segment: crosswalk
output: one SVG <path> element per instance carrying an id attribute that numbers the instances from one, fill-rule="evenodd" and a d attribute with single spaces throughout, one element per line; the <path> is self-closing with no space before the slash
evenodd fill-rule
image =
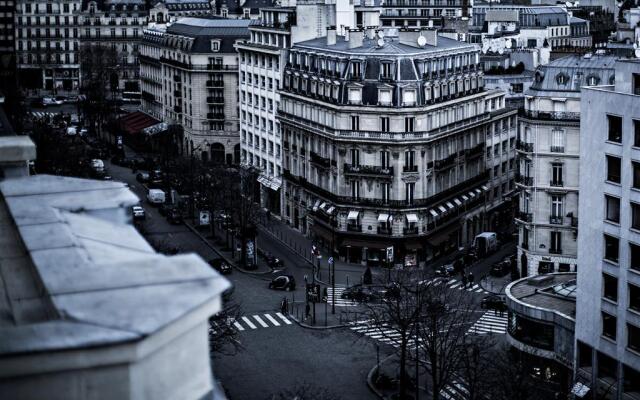
<path id="1" fill-rule="evenodd" d="M 36 119 L 43 119 L 47 117 L 52 118 L 56 115 L 56 113 L 50 112 L 36 111 L 32 111 L 30 114 Z"/>
<path id="2" fill-rule="evenodd" d="M 280 312 L 273 314 L 266 313 L 243 316 L 231 321 L 235 329 L 240 332 L 245 331 L 250 331 L 260 329 L 292 325 L 292 321 Z"/>
<path id="3" fill-rule="evenodd" d="M 461 379 L 454 379 L 452 383 L 443 387 L 440 391 L 440 398 L 447 400 L 466 400 L 469 395 L 469 391 L 466 386 L 466 382 Z"/>
<path id="4" fill-rule="evenodd" d="M 395 329 L 386 324 L 376 325 L 373 324 L 369 321 L 357 321 L 351 323 L 350 329 L 355 332 L 363 335 L 382 343 L 388 344 L 394 347 L 399 347 L 401 344 L 401 333 Z M 411 336 L 408 341 L 408 348 L 413 349 L 416 345 L 415 336 Z"/>
<path id="5" fill-rule="evenodd" d="M 473 284 L 469 284 L 463 285 L 462 281 L 457 279 L 449 278 L 443 278 L 439 277 L 424 282 L 424 285 L 430 285 L 435 286 L 446 285 L 449 289 L 464 290 L 470 292 L 477 293 L 488 294 L 489 292 L 485 290 L 477 283 Z"/>
<path id="6" fill-rule="evenodd" d="M 336 285 L 334 293 L 333 287 L 327 287 L 327 299 L 329 305 L 333 304 L 333 299 L 335 294 L 335 305 L 342 307 L 353 307 L 358 305 L 358 303 L 349 299 L 342 299 L 342 293 L 347 289 L 346 285 Z"/>
<path id="7" fill-rule="evenodd" d="M 497 314 L 493 311 L 488 311 L 483 314 L 481 318 L 476 321 L 471 327 L 467 333 L 468 334 L 487 334 L 491 333 L 498 334 L 505 334 L 507 329 L 508 318 L 506 314 Z"/>

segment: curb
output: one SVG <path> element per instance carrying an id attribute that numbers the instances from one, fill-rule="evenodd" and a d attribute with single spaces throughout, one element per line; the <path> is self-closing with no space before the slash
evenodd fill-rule
<path id="1" fill-rule="evenodd" d="M 230 260 L 225 256 L 214 246 L 196 229 L 188 223 L 184 221 L 184 225 L 192 232 L 210 248 L 221 258 L 230 265 L 234 268 L 241 272 L 246 274 L 260 276 L 266 275 L 272 273 L 272 271 L 256 272 L 247 270 L 240 267 L 234 262 Z"/>
<path id="2" fill-rule="evenodd" d="M 297 323 L 295 324 L 297 324 L 303 328 L 307 329 L 316 330 L 327 330 L 341 328 L 347 327 L 347 325 L 343 324 L 334 325 L 326 326 L 315 326 L 309 325 L 299 321 L 297 318 L 290 314 L 289 313 L 288 317 Z"/>
<path id="3" fill-rule="evenodd" d="M 373 377 L 377 370 L 379 365 L 375 365 L 369 372 L 367 375 L 367 385 L 372 392 L 380 399 L 384 400 L 386 398 L 382 392 L 376 387 L 373 381 Z M 396 355 L 392 354 L 384 358 L 380 363 L 380 367 L 390 359 Z"/>

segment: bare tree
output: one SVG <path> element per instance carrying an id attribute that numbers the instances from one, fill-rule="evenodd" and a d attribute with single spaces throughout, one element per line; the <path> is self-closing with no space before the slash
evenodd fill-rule
<path id="1" fill-rule="evenodd" d="M 236 320 L 240 318 L 241 314 L 241 306 L 230 298 L 225 303 L 223 308 L 220 312 L 209 319 L 209 330 L 210 352 L 228 355 L 232 355 L 243 349 L 242 345 L 238 339 L 238 331 L 233 325 Z"/>
<path id="2" fill-rule="evenodd" d="M 491 384 L 492 389 L 490 395 L 491 399 L 500 400 L 518 399 L 521 400 L 535 400 L 550 398 L 541 392 L 539 383 L 531 376 L 531 367 L 520 353 L 511 350 L 506 345 L 496 349 L 492 354 L 492 364 L 490 370 L 493 377 Z"/>
<path id="3" fill-rule="evenodd" d="M 460 358 L 460 362 L 457 371 L 457 375 L 462 378 L 468 391 L 467 396 L 467 400 L 485 400 L 491 392 L 493 386 L 491 381 L 494 377 L 492 370 L 494 366 L 494 358 L 492 350 L 495 342 L 492 335 L 481 335 L 479 336 L 466 337 L 466 344 Z"/>

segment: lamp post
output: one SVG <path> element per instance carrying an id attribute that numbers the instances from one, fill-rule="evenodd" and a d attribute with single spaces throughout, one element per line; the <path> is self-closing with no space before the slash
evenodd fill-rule
<path id="1" fill-rule="evenodd" d="M 328 260 L 331 275 L 332 293 L 332 314 L 335 314 L 335 262 L 333 257 L 330 257 Z"/>

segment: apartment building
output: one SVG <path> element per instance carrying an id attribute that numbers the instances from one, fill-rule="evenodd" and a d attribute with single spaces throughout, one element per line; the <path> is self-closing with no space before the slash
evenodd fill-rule
<path id="1" fill-rule="evenodd" d="M 15 41 L 14 37 L 15 33 L 14 26 L 14 17 L 16 5 L 14 0 L 4 0 L 0 2 L 0 79 L 9 79 L 15 67 Z M 0 88 L 4 85 L 0 84 Z"/>
<path id="2" fill-rule="evenodd" d="M 276 4 L 274 0 L 223 0 L 221 1 L 212 2 L 213 8 L 213 13 L 218 16 L 225 18 L 246 19 L 256 19 L 260 17 L 262 9 L 272 7 Z"/>
<path id="3" fill-rule="evenodd" d="M 90 58 L 89 54 L 98 46 L 106 47 L 116 60 L 114 61 L 111 82 L 117 82 L 116 91 L 125 98 L 140 98 L 138 51 L 143 29 L 147 26 L 148 16 L 148 6 L 146 0 L 129 0 L 123 1 L 111 0 L 83 2 L 80 32 L 80 52 L 81 64 Z M 80 66 L 83 73 L 89 69 Z"/>
<path id="4" fill-rule="evenodd" d="M 157 25 L 144 30 L 139 54 L 142 96 L 141 110 L 168 124 L 182 127 L 182 136 L 176 140 L 181 146 L 181 153 L 197 157 L 206 162 L 233 164 L 240 162 L 238 86 L 238 58 L 234 45 L 239 41 L 249 37 L 248 20 L 213 19 L 185 17 L 169 25 Z"/>
<path id="5" fill-rule="evenodd" d="M 615 66 L 615 80 L 582 89 L 580 133 L 582 138 L 580 152 L 580 227 L 578 237 L 579 248 L 576 329 L 576 382 L 585 383 L 598 398 L 617 399 L 634 399 L 640 397 L 640 232 L 640 183 L 640 62 L 636 60 L 618 60 Z"/>
<path id="6" fill-rule="evenodd" d="M 240 57 L 240 101 L 242 109 L 240 114 L 242 161 L 244 165 L 250 165 L 261 170 L 258 179 L 260 186 L 260 204 L 275 214 L 281 214 L 282 198 L 282 145 L 280 125 L 276 118 L 276 114 L 280 101 L 279 89 L 281 85 L 284 61 L 288 50 L 294 43 L 326 35 L 326 27 L 337 22 L 344 26 L 355 26 L 358 21 L 373 26 L 379 26 L 379 10 L 372 2 L 352 4 L 343 0 L 336 5 L 317 1 L 284 3 L 276 7 L 266 7 L 261 9 L 259 22 L 249 25 L 250 36 L 248 40 L 238 43 L 237 47 Z M 307 23 L 298 24 L 298 16 Z"/>
<path id="7" fill-rule="evenodd" d="M 467 243 L 488 225 L 488 209 L 502 201 L 502 185 L 495 191 L 493 185 L 501 180 L 502 168 L 485 158 L 486 148 L 498 145 L 499 157 L 509 154 L 509 137 L 515 137 L 517 111 L 504 108 L 505 96 L 502 91 L 486 91 L 479 63 L 479 47 L 439 36 L 435 30 L 400 30 L 397 37 L 383 36 L 373 30 L 350 30 L 345 38 L 330 28 L 327 36 L 295 44 L 290 50 L 286 62 L 278 115 L 283 139 L 283 175 L 285 182 L 284 219 L 339 255 L 341 259 L 371 265 L 396 262 L 408 266 L 422 264 L 453 248 Z M 394 260 L 386 260 L 387 247 L 394 247 Z"/>
<path id="8" fill-rule="evenodd" d="M 382 2 L 382 13 L 380 18 L 383 27 L 395 27 L 399 28 L 408 27 L 442 27 L 442 22 L 444 18 L 454 18 L 467 17 L 471 14 L 472 2 L 468 0 L 389 0 Z"/>
<path id="9" fill-rule="evenodd" d="M 517 145 L 519 156 L 519 172 L 516 185 L 520 188 L 520 212 L 516 219 L 519 226 L 518 260 L 521 276 L 528 276 L 546 273 L 575 271 L 577 266 L 578 204 L 580 165 L 581 132 L 580 127 L 581 87 L 613 83 L 615 57 L 610 55 L 572 55 L 555 60 L 535 71 L 533 84 L 525 95 L 524 111 L 519 118 L 519 139 Z"/>
<path id="10" fill-rule="evenodd" d="M 15 21 L 16 63 L 20 85 L 26 89 L 44 89 L 55 93 L 78 91 L 80 84 L 80 62 L 78 53 L 80 41 L 79 21 L 81 6 L 81 0 L 66 0 L 55 2 L 49 2 L 42 0 L 17 0 L 15 4 Z"/>

